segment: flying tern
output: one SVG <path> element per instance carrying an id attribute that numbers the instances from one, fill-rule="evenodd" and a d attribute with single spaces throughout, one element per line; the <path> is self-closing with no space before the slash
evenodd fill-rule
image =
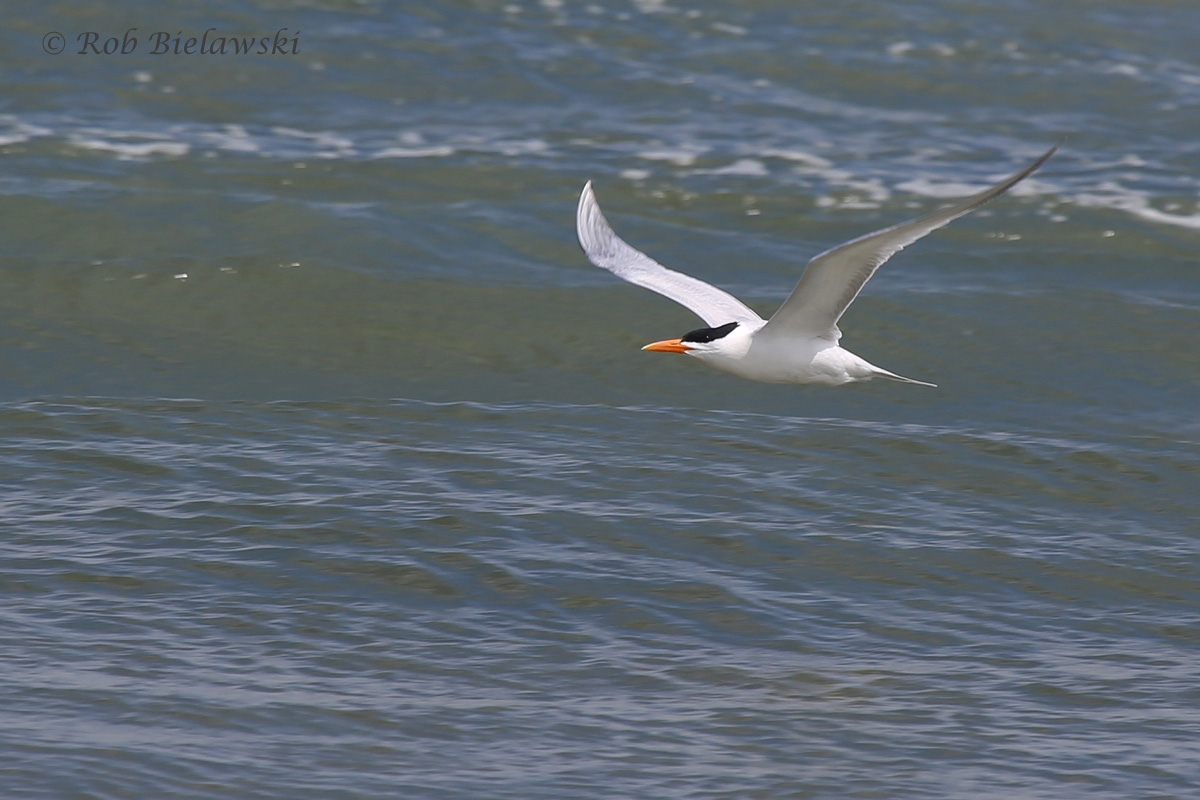
<path id="1" fill-rule="evenodd" d="M 577 210 L 577 236 L 589 261 L 629 282 L 666 296 L 696 313 L 708 325 L 677 338 L 647 344 L 643 350 L 685 354 L 740 377 L 763 382 L 838 385 L 881 378 L 929 386 L 936 385 L 907 378 L 875 366 L 839 346 L 838 321 L 876 270 L 897 252 L 935 230 L 993 200 L 1042 166 L 1059 149 L 1057 144 L 1030 165 L 989 188 L 933 213 L 861 236 L 822 253 L 810 261 L 794 290 L 770 319 L 765 320 L 732 295 L 698 279 L 665 267 L 616 236 L 597 203 L 590 181 L 584 186 Z"/>

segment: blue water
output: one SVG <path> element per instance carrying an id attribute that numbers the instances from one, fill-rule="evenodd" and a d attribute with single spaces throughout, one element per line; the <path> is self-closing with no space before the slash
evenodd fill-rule
<path id="1" fill-rule="evenodd" d="M 0 377 L 0 793 L 7 798 L 1184 798 L 1200 790 L 1200 572 L 1197 561 L 1200 178 L 1200 64 L 1193 53 L 1200 8 L 1148 3 L 842 3 L 535 3 L 91 4 L 87 9 L 17 3 L 0 38 Z M 698 326 L 690 312 L 589 265 L 573 240 L 574 201 L 589 178 L 619 233 L 661 261 L 729 289 L 766 316 L 787 295 L 809 257 L 844 240 L 932 209 L 1017 169 L 1065 135 L 1059 155 L 1010 194 L 900 253 L 875 276 L 841 322 L 845 346 L 876 364 L 940 388 L 878 382 L 834 389 L 753 384 L 639 346 Z M 46 32 L 124 34 L 301 32 L 295 55 L 88 55 L 44 53 Z"/>

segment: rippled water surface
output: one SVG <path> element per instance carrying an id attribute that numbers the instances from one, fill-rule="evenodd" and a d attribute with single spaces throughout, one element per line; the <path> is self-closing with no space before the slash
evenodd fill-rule
<path id="1" fill-rule="evenodd" d="M 1198 564 L 1200 329 L 1200 67 L 1194 44 L 1200 9 L 1178 3 L 852 3 L 520 2 L 16 4 L 0 40 L 0 565 L 0 785 L 11 798 L 1185 798 L 1200 790 L 1200 570 Z M 875 383 L 834 389 L 753 384 L 638 347 L 697 327 L 690 312 L 588 265 L 573 241 L 574 201 L 589 178 L 619 232 L 663 262 L 721 285 L 769 315 L 815 252 L 977 190 L 1067 137 L 1057 157 L 1008 196 L 897 255 L 842 318 L 845 345 L 874 363 L 940 388 Z M 269 36 L 299 32 L 297 54 L 149 55 L 150 34 Z M 125 55 L 77 55 L 79 33 L 119 36 L 135 26 L 141 49 Z M 63 34 L 65 53 L 42 50 L 49 31 Z"/>

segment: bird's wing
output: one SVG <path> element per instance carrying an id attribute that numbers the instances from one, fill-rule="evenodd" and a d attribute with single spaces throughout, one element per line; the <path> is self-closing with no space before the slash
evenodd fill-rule
<path id="1" fill-rule="evenodd" d="M 792 293 L 763 328 L 763 333 L 820 336 L 836 342 L 840 336 L 837 322 L 868 280 L 883 263 L 900 250 L 953 220 L 970 212 L 1000 195 L 1043 165 L 1059 149 L 1057 144 L 1032 164 L 987 189 L 928 215 L 883 229 L 852 240 L 812 258 Z"/>
<path id="2" fill-rule="evenodd" d="M 580 245 L 591 262 L 629 282 L 651 290 L 671 299 L 693 311 L 711 327 L 733 321 L 742 322 L 762 322 L 761 317 L 732 295 L 691 276 L 665 268 L 618 237 L 609 225 L 597 203 L 589 180 L 582 191 L 577 212 L 577 234 Z"/>

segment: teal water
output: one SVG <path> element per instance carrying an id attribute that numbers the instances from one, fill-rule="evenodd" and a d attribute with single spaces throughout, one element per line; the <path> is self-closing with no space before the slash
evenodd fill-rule
<path id="1" fill-rule="evenodd" d="M 1190 797 L 1200 785 L 1198 523 L 1200 332 L 1197 9 L 1172 3 L 791 3 L 306 3 L 17 5 L 0 41 L 0 593 L 0 783 L 5 797 L 374 798 Z M 1061 153 L 1008 196 L 899 254 L 880 271 L 841 322 L 848 349 L 938 389 L 879 383 L 833 389 L 752 384 L 638 347 L 697 327 L 690 312 L 589 266 L 573 241 L 574 200 L 591 178 L 617 231 L 665 263 L 714 282 L 770 314 L 817 251 L 963 195 L 1024 164 L 1065 134 Z M 44 34 L 187 32 L 301 33 L 297 55 L 47 55 Z"/>

